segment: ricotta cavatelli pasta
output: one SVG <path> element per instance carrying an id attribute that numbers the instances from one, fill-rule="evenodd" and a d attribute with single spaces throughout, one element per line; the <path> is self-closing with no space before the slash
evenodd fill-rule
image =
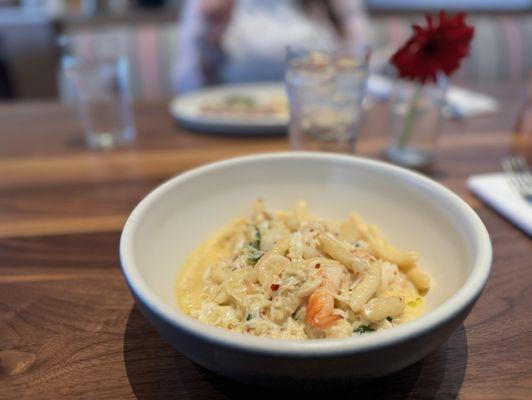
<path id="1" fill-rule="evenodd" d="M 400 251 L 387 242 L 377 227 L 368 224 L 359 216 L 353 213 L 344 223 L 316 217 L 310 214 L 304 201 L 298 202 L 292 211 L 269 212 L 260 199 L 254 203 L 251 216 L 235 219 L 205 242 L 189 256 L 183 267 L 178 284 L 178 298 L 180 307 L 189 315 L 203 322 L 236 332 L 268 337 L 292 339 L 341 338 L 394 327 L 417 317 L 424 312 L 424 296 L 430 285 L 429 276 L 417 265 L 418 253 Z"/>

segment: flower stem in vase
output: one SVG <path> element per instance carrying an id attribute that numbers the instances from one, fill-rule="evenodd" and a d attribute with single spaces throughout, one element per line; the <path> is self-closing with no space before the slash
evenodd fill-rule
<path id="1" fill-rule="evenodd" d="M 405 117 L 403 128 L 399 138 L 397 148 L 403 149 L 407 144 L 412 133 L 413 129 L 414 122 L 418 105 L 422 92 L 423 84 L 417 84 L 413 95 L 410 100 L 407 113 Z"/>
<path id="2" fill-rule="evenodd" d="M 446 79 L 460 66 L 460 62 L 469 52 L 470 44 L 474 34 L 474 27 L 465 23 L 465 13 L 458 13 L 451 17 L 442 10 L 436 20 L 432 15 L 426 14 L 426 25 L 412 24 L 412 36 L 391 56 L 390 61 L 397 71 L 398 78 L 406 79 L 414 83 L 415 88 L 410 98 L 398 95 L 391 107 L 390 129 L 391 143 L 383 153 L 391 162 L 411 168 L 419 168 L 427 166 L 435 160 L 437 136 L 440 130 L 441 112 L 445 102 Z M 403 117 L 405 102 L 408 107 Z M 414 135 L 413 129 L 420 131 Z"/>

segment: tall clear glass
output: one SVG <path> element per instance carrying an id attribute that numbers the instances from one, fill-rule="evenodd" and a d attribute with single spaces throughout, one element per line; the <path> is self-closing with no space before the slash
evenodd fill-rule
<path id="1" fill-rule="evenodd" d="M 73 56 L 65 56 L 63 60 L 63 71 L 73 99 L 84 133 L 87 144 L 93 148 L 108 149 L 132 140 L 135 136 L 130 95 L 128 85 L 128 65 L 126 59 L 119 57 L 111 57 L 87 59 Z"/>
<path id="2" fill-rule="evenodd" d="M 362 119 L 362 103 L 365 93 L 370 50 L 368 46 L 361 46 L 347 49 L 323 50 L 295 47 L 288 48 L 285 75 L 285 80 L 290 108 L 289 138 L 292 148 L 298 150 L 315 150 L 348 153 L 354 152 L 358 130 Z"/>

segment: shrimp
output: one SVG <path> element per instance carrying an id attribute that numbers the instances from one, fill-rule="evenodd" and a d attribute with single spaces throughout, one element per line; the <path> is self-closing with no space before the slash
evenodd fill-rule
<path id="1" fill-rule="evenodd" d="M 333 314 L 334 308 L 334 295 L 339 289 L 344 271 L 342 265 L 328 265 L 318 273 L 322 279 L 320 286 L 315 289 L 310 296 L 309 299 L 305 321 L 311 326 L 322 329 L 330 327 L 338 321 L 341 317 L 337 315 Z"/>

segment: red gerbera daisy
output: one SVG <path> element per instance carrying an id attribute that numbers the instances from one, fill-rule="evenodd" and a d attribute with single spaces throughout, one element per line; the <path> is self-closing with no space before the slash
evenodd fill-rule
<path id="1" fill-rule="evenodd" d="M 440 11 L 439 23 L 434 25 L 432 16 L 426 14 L 427 26 L 412 25 L 414 32 L 413 36 L 392 56 L 391 61 L 398 70 L 400 76 L 423 82 L 430 81 L 435 81 L 437 73 L 440 71 L 447 75 L 452 73 L 459 67 L 461 59 L 469 53 L 469 46 L 474 34 L 474 28 L 465 24 L 465 13 L 458 14 L 451 18 L 447 17 L 444 11 Z"/>

